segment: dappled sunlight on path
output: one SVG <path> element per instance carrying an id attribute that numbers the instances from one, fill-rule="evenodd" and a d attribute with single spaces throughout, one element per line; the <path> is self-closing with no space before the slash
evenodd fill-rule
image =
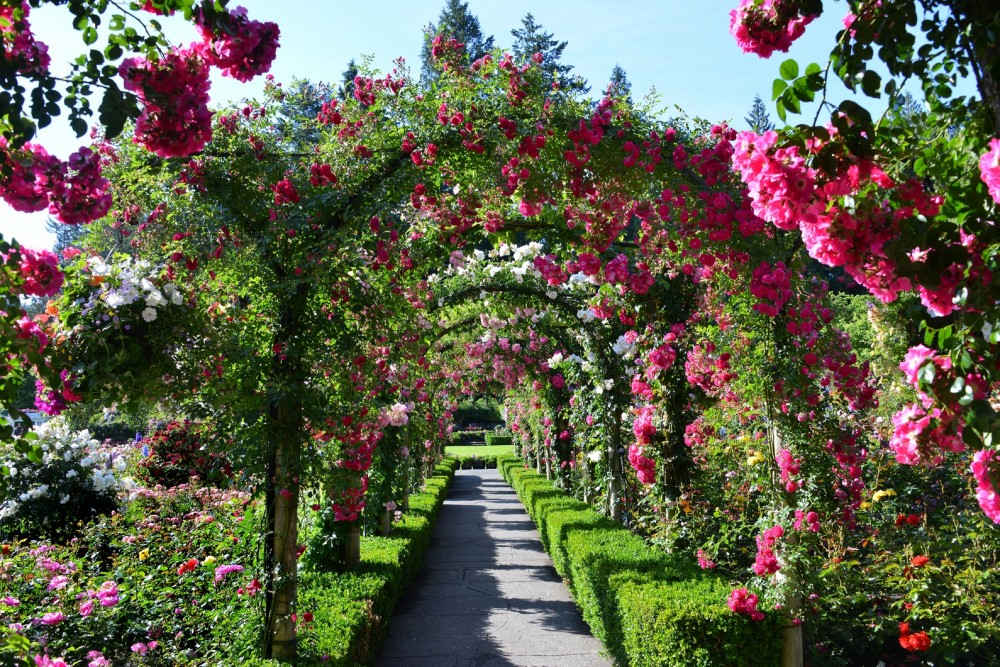
<path id="1" fill-rule="evenodd" d="M 607 666 L 611 663 L 600 655 L 601 644 L 592 637 L 570 595 L 540 543 L 536 529 L 511 488 L 499 476 L 496 470 L 466 470 L 457 472 L 440 515 L 422 571 L 406 596 L 399 602 L 377 665 L 384 667 L 485 667 L 534 666 L 538 667 Z"/>

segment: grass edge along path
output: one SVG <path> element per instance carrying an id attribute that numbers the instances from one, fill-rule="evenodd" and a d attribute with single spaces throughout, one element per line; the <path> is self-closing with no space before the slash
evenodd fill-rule
<path id="1" fill-rule="evenodd" d="M 595 511 L 591 506 L 566 495 L 542 475 L 526 469 L 521 458 L 511 456 L 498 458 L 499 473 L 511 485 L 531 516 L 559 575 L 565 579 L 584 618 L 617 665 L 624 667 L 713 667 L 717 666 L 772 667 L 780 662 L 782 617 L 771 611 L 762 622 L 756 622 L 732 612 L 726 604 L 732 587 L 723 577 L 698 568 L 691 559 L 668 554 L 646 544 L 643 539 Z"/>
<path id="2" fill-rule="evenodd" d="M 361 564 L 344 572 L 313 572 L 303 569 L 299 574 L 299 613 L 311 612 L 312 620 L 302 625 L 299 635 L 300 653 L 297 665 L 322 665 L 326 667 L 353 667 L 371 664 L 386 633 L 387 625 L 399 597 L 421 568 L 440 509 L 444 502 L 449 485 L 459 464 L 457 460 L 449 457 L 436 466 L 435 474 L 425 479 L 424 490 L 409 495 L 409 508 L 388 536 L 361 536 Z M 273 660 L 258 659 L 244 664 L 258 667 L 288 664 Z"/>

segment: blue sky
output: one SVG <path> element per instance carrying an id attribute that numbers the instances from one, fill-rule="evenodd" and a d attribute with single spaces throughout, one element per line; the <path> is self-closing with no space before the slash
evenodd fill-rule
<path id="1" fill-rule="evenodd" d="M 512 0 L 468 0 L 470 10 L 479 18 L 484 33 L 494 35 L 498 46 L 509 47 L 513 41 L 510 30 L 521 27 L 521 16 L 530 11 L 547 32 L 568 43 L 562 59 L 590 82 L 593 94 L 605 86 L 615 63 L 626 69 L 636 100 L 655 87 L 672 116 L 675 104 L 688 114 L 715 121 L 728 120 L 740 128 L 756 94 L 760 94 L 774 113 L 768 95 L 782 59 L 794 56 L 800 63 L 825 62 L 847 5 L 828 1 L 826 13 L 810 25 L 788 55 L 777 54 L 768 61 L 741 52 L 728 32 L 729 12 L 739 0 Z M 379 69 L 389 69 L 396 57 L 402 56 L 417 72 L 424 25 L 436 21 L 445 0 L 370 0 L 359 2 L 320 0 L 231 0 L 230 6 L 244 5 L 253 19 L 277 21 L 281 29 L 281 47 L 271 73 L 284 82 L 295 76 L 336 83 L 350 58 L 370 53 Z M 84 49 L 65 8 L 45 7 L 31 14 L 32 25 L 38 39 L 49 44 L 54 69 Z M 44 230 L 45 214 L 21 215 L 0 202 L 0 234 L 34 247 L 50 247 L 53 238 Z M 42 131 L 39 141 L 62 159 L 82 143 L 58 122 Z M 214 76 L 211 93 L 213 101 L 223 102 L 257 94 L 261 83 L 242 84 Z M 194 39 L 194 31 L 182 22 L 166 22 L 169 37 L 178 45 Z"/>

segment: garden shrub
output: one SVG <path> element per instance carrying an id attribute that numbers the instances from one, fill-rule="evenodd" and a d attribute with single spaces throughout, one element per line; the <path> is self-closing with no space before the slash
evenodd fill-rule
<path id="1" fill-rule="evenodd" d="M 513 446 L 513 435 L 500 435 L 492 433 L 487 433 L 485 436 L 485 441 L 488 446 Z"/>
<path id="2" fill-rule="evenodd" d="M 59 542 L 67 540 L 79 532 L 85 523 L 98 516 L 111 513 L 117 506 L 117 490 L 121 484 L 117 476 L 125 467 L 125 460 L 109 451 L 102 450 L 99 442 L 91 437 L 89 431 L 72 431 L 63 418 L 56 418 L 37 426 L 33 431 L 43 452 L 41 461 L 35 462 L 16 452 L 10 444 L 0 444 L 0 466 L 12 472 L 7 481 L 6 499 L 0 505 L 0 534 L 30 539 L 45 539 Z"/>
<path id="3" fill-rule="evenodd" d="M 158 430 L 140 442 L 145 455 L 139 465 L 138 475 L 146 484 L 170 487 L 186 483 L 194 477 L 204 484 L 220 487 L 227 486 L 234 473 L 225 456 L 205 450 L 198 433 L 198 425 L 186 420 L 170 422 L 165 428 Z"/>
<path id="4" fill-rule="evenodd" d="M 409 496 L 409 508 L 394 526 L 391 536 L 363 536 L 361 542 L 361 563 L 345 572 L 317 572 L 307 569 L 301 573 L 299 607 L 301 615 L 308 611 L 312 614 L 312 621 L 300 629 L 301 657 L 298 664 L 317 664 L 332 667 L 350 667 L 370 663 L 387 629 L 386 622 L 390 617 L 400 594 L 421 569 L 437 515 L 445 499 L 448 485 L 458 465 L 455 459 L 445 459 L 425 482 L 424 491 Z"/>
<path id="5" fill-rule="evenodd" d="M 732 612 L 725 602 L 732 588 L 719 577 L 703 577 L 673 582 L 625 582 L 617 592 L 617 602 L 620 612 L 625 652 L 632 667 L 772 667 L 777 665 L 781 649 L 781 617 L 770 613 L 763 622 L 755 622 Z"/>
<path id="6" fill-rule="evenodd" d="M 617 664 L 630 667 L 698 665 L 776 665 L 780 654 L 782 618 L 774 613 L 758 624 L 731 611 L 726 603 L 732 587 L 721 578 L 650 546 L 640 537 L 608 519 L 583 502 L 568 497 L 544 477 L 525 468 L 521 459 L 511 456 L 498 457 L 498 469 L 524 503 L 559 574 L 564 577 L 594 635 L 600 639 Z"/>

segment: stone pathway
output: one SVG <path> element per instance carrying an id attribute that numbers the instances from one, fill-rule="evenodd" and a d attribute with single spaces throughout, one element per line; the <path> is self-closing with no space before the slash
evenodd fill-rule
<path id="1" fill-rule="evenodd" d="M 390 625 L 388 638 L 376 663 L 379 667 L 610 667 L 611 663 L 601 655 L 601 643 L 593 637 L 541 544 L 536 529 L 513 490 L 502 479 L 496 470 L 461 470 L 457 472 L 440 515 L 422 571 L 408 593 L 399 601 Z"/>

